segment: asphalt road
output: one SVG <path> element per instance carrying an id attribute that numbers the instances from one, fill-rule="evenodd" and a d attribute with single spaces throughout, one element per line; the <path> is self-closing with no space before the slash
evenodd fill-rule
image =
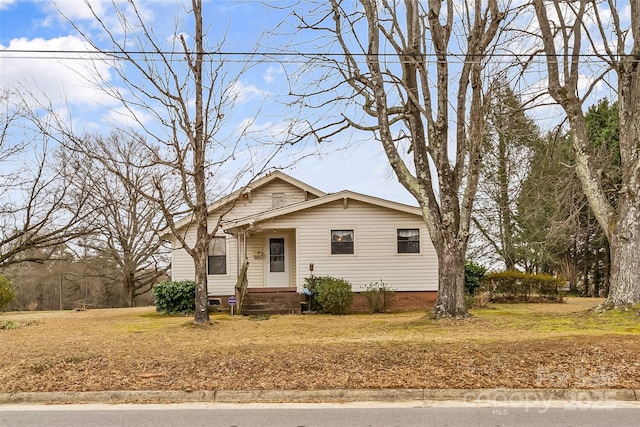
<path id="1" fill-rule="evenodd" d="M 640 425 L 640 404 L 633 402 L 614 402 L 594 404 L 555 401 L 526 404 L 496 404 L 489 402 L 481 404 L 447 402 L 415 403 L 417 402 L 330 404 L 195 404 L 149 405 L 12 405 L 0 406 L 0 427 L 46 426 L 51 427 L 90 426 L 109 427 L 183 426 L 258 427 L 276 426 L 306 427 L 329 426 L 335 427 L 454 426 L 605 426 L 627 426 Z"/>

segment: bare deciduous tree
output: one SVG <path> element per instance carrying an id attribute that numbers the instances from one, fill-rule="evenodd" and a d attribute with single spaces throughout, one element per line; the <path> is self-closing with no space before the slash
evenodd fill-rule
<path id="1" fill-rule="evenodd" d="M 470 219 L 481 163 L 481 150 L 484 133 L 485 101 L 482 74 L 505 15 L 500 9 L 496 0 L 485 1 L 477 0 L 455 5 L 453 1 L 385 0 L 362 0 L 358 2 L 331 0 L 328 6 L 318 3 L 315 10 L 321 17 L 312 22 L 310 17 L 299 14 L 303 28 L 328 32 L 344 56 L 342 62 L 335 55 L 326 58 L 352 92 L 340 91 L 340 81 L 327 90 L 341 101 L 353 99 L 373 122 L 368 124 L 355 115 L 348 117 L 346 112 L 341 125 L 371 132 L 381 142 L 391 166 L 400 182 L 418 201 L 438 255 L 439 265 L 439 287 L 434 312 L 437 317 L 467 316 L 464 298 L 464 261 L 469 237 Z M 305 101 L 309 102 L 316 93 L 306 92 Z"/>
<path id="2" fill-rule="evenodd" d="M 168 263 L 167 257 L 162 258 L 163 242 L 158 236 L 158 232 L 162 225 L 162 216 L 153 200 L 157 195 L 152 182 L 152 173 L 135 166 L 145 162 L 140 156 L 139 144 L 140 138 L 132 139 L 121 133 L 114 133 L 108 137 L 88 137 L 85 146 L 101 157 L 100 162 L 84 153 L 72 152 L 64 153 L 59 160 L 67 164 L 71 163 L 82 173 L 75 176 L 72 182 L 76 188 L 86 188 L 89 194 L 87 203 L 96 213 L 95 227 L 97 231 L 83 240 L 83 245 L 115 264 L 115 271 L 110 272 L 112 277 L 121 284 L 122 301 L 125 306 L 134 306 L 136 297 L 149 292 L 158 279 L 166 274 Z M 145 197 L 141 191 L 152 198 Z"/>
<path id="3" fill-rule="evenodd" d="M 91 228 L 91 217 L 93 212 L 84 208 L 87 194 L 84 188 L 70 192 L 69 179 L 76 174 L 77 170 L 51 162 L 51 151 L 48 147 L 48 138 L 44 135 L 35 136 L 23 127 L 29 123 L 30 113 L 20 101 L 14 104 L 9 93 L 5 91 L 0 97 L 3 109 L 0 121 L 2 127 L 0 143 L 0 268 L 26 261 L 41 262 L 49 258 L 56 247 L 86 234 Z"/>
<path id="4" fill-rule="evenodd" d="M 116 26 L 89 2 L 85 1 L 102 35 L 95 38 L 69 19 L 74 27 L 95 50 L 110 58 L 117 78 L 108 81 L 97 75 L 96 80 L 104 90 L 124 106 L 121 123 L 113 123 L 131 136 L 142 130 L 146 137 L 139 139 L 140 154 L 136 167 L 153 174 L 153 191 L 139 187 L 114 166 L 118 161 L 104 151 L 96 153 L 86 149 L 84 138 L 78 138 L 70 129 L 65 132 L 74 149 L 89 154 L 130 186 L 155 203 L 176 243 L 190 255 L 194 262 L 196 291 L 194 322 L 200 324 L 208 322 L 207 258 L 209 243 L 219 230 L 220 222 L 210 224 L 208 220 L 208 204 L 222 193 L 228 193 L 249 175 L 253 178 L 263 172 L 282 145 L 274 144 L 256 156 L 256 148 L 243 145 L 243 131 L 229 132 L 227 126 L 232 111 L 244 94 L 240 78 L 253 63 L 251 58 L 231 60 L 221 53 L 222 41 L 213 45 L 206 35 L 214 30 L 205 26 L 202 0 L 190 0 L 185 3 L 186 16 L 178 16 L 172 37 L 160 36 L 134 1 L 123 2 L 112 1 L 109 8 L 115 18 Z M 232 177 L 224 170 L 237 156 L 250 158 L 247 163 L 234 167 Z M 134 123 L 127 130 L 122 122 Z M 182 220 L 188 218 L 187 227 Z"/>
<path id="5" fill-rule="evenodd" d="M 586 0 L 573 2 L 533 0 L 535 11 L 540 28 L 548 74 L 548 89 L 551 96 L 565 110 L 571 129 L 576 160 L 576 171 L 592 211 L 610 242 L 611 271 L 610 292 L 604 306 L 625 307 L 640 303 L 640 220 L 640 150 L 637 145 L 640 138 L 640 65 L 637 58 L 640 53 L 640 4 L 636 1 L 630 1 L 630 28 L 624 28 L 617 4 L 612 0 L 604 2 Z M 593 156 L 583 105 L 598 82 L 612 74 L 617 81 L 617 89 L 620 127 L 619 138 L 622 182 L 615 204 L 608 196 L 602 182 L 603 174 Z M 581 91 L 584 77 L 582 71 L 587 53 L 598 58 L 603 68 L 602 74 L 593 76 L 585 90 Z"/>

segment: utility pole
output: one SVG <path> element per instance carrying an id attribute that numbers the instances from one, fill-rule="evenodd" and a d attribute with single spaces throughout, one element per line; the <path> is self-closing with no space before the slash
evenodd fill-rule
<path id="1" fill-rule="evenodd" d="M 62 311 L 63 309 L 63 305 L 62 288 L 63 276 L 61 273 L 59 280 L 59 310 Z"/>

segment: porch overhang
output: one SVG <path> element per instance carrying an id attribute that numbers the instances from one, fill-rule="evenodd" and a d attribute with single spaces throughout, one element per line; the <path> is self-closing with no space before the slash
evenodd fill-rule
<path id="1" fill-rule="evenodd" d="M 341 202 L 344 209 L 348 209 L 351 200 L 374 205 L 394 210 L 408 213 L 422 217 L 422 210 L 417 207 L 389 201 L 349 191 L 342 191 L 340 192 L 326 195 L 313 199 L 289 205 L 279 208 L 275 208 L 253 215 L 226 222 L 222 224 L 224 230 L 232 234 L 244 231 L 246 232 L 267 222 L 281 216 L 297 212 L 334 202 Z"/>

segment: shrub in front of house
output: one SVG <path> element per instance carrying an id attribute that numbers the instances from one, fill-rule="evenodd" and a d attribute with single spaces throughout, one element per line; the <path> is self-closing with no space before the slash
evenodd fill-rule
<path id="1" fill-rule="evenodd" d="M 195 311 L 195 283 L 192 281 L 166 281 L 155 285 L 152 292 L 154 297 L 157 311 L 168 314 L 190 313 Z"/>
<path id="2" fill-rule="evenodd" d="M 394 289 L 383 281 L 378 281 L 365 286 L 365 290 L 360 293 L 366 298 L 368 305 L 369 313 L 383 313 L 387 311 L 390 305 L 392 299 L 395 294 L 395 289 Z"/>
<path id="3" fill-rule="evenodd" d="M 0 311 L 3 311 L 11 302 L 15 296 L 15 292 L 12 283 L 7 279 L 4 276 L 0 275 Z"/>
<path id="4" fill-rule="evenodd" d="M 491 302 L 563 302 L 562 294 L 558 290 L 564 283 L 563 279 L 543 274 L 532 274 L 515 271 L 507 271 L 498 273 L 490 273 L 483 280 L 484 286 L 491 295 Z"/>
<path id="5" fill-rule="evenodd" d="M 487 270 L 484 266 L 478 264 L 471 260 L 465 260 L 464 280 L 465 294 L 472 296 L 476 294 L 480 287 L 485 276 L 486 276 Z"/>
<path id="6" fill-rule="evenodd" d="M 320 276 L 312 276 L 304 279 L 305 282 L 303 292 L 307 297 L 308 306 L 308 310 L 314 312 L 323 311 L 321 306 L 315 297 L 316 295 L 316 284 L 324 277 Z"/>
<path id="7" fill-rule="evenodd" d="M 465 304 L 468 309 L 476 309 L 485 308 L 490 300 L 490 294 L 483 289 L 482 284 L 488 270 L 483 266 L 471 260 L 465 260 L 464 278 L 465 298 Z"/>
<path id="8" fill-rule="evenodd" d="M 326 276 L 314 277 L 314 292 L 313 297 L 320 307 L 322 312 L 333 314 L 346 314 L 351 304 L 353 297 L 351 284 L 347 280 Z"/>

